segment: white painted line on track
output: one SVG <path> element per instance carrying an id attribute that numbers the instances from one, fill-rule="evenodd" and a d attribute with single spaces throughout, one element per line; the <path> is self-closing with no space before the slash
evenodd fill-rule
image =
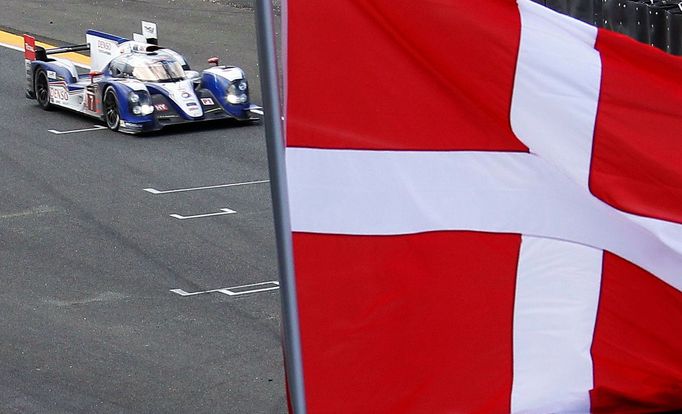
<path id="1" fill-rule="evenodd" d="M 184 297 L 189 296 L 193 296 L 210 293 L 221 293 L 230 296 L 237 296 L 268 291 L 279 289 L 279 281 L 269 281 L 267 282 L 263 282 L 226 288 L 216 289 L 194 292 L 187 292 L 182 289 L 172 289 L 169 291 Z M 252 288 L 254 289 L 249 289 L 237 291 L 234 290 Z M 263 286 L 271 285 L 267 287 Z"/>
<path id="2" fill-rule="evenodd" d="M 91 131 L 95 131 L 100 130 L 107 129 L 107 127 L 99 125 L 94 125 L 94 127 L 92 128 L 80 129 L 76 130 L 62 131 L 52 130 L 48 130 L 48 132 L 59 135 L 67 134 L 84 132 Z"/>
<path id="3" fill-rule="evenodd" d="M 236 183 L 224 184 L 208 186 L 188 188 L 168 190 L 159 190 L 152 188 L 146 188 L 142 190 L 155 195 L 164 194 L 183 192 L 221 188 L 247 185 L 267 183 L 270 181 L 268 180 L 260 180 L 258 181 L 253 181 Z"/>
<path id="4" fill-rule="evenodd" d="M 46 206 L 42 205 L 37 207 L 27 210 L 11 213 L 0 213 L 0 220 L 17 218 L 33 216 L 39 215 L 56 212 L 59 210 L 54 207 Z"/>
<path id="5" fill-rule="evenodd" d="M 24 50 L 23 48 L 8 44 L 4 43 L 0 43 L 0 47 L 2 47 L 18 51 L 23 52 Z"/>
<path id="6" fill-rule="evenodd" d="M 196 215 L 188 216 L 184 216 L 177 214 L 170 214 L 171 217 L 182 220 L 189 219 L 202 218 L 216 216 L 231 214 L 235 214 L 237 212 L 228 208 L 222 208 L 219 212 L 211 213 Z"/>

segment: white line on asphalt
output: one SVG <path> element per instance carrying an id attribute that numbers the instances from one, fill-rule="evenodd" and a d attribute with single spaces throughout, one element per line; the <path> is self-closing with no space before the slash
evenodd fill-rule
<path id="1" fill-rule="evenodd" d="M 51 130 L 53 129 L 47 131 L 58 135 L 59 135 L 84 132 L 100 130 L 107 129 L 107 127 L 99 125 L 94 125 L 94 127 L 93 128 L 89 128 L 76 130 L 63 131 Z"/>
<path id="2" fill-rule="evenodd" d="M 228 288 L 215 289 L 195 292 L 187 292 L 182 289 L 171 289 L 170 291 L 184 297 L 187 296 L 192 296 L 210 293 L 221 293 L 230 296 L 237 296 L 247 294 L 269 291 L 279 289 L 279 281 L 269 281 L 267 282 L 262 282 L 253 284 L 237 286 Z M 253 287 L 256 289 L 252 289 L 235 292 L 234 289 L 241 289 L 248 288 Z M 260 287 L 258 286 L 272 285 L 268 287 Z"/>
<path id="3" fill-rule="evenodd" d="M 184 216 L 177 214 L 170 214 L 170 216 L 180 220 L 200 218 L 216 216 L 231 214 L 235 214 L 237 212 L 228 208 L 222 208 L 219 212 L 204 214 L 188 216 Z"/>
<path id="4" fill-rule="evenodd" d="M 0 214 L 0 219 L 8 219 L 38 215 L 55 212 L 59 210 L 55 208 L 47 206 L 39 206 L 32 209 L 27 210 L 13 213 Z"/>
<path id="5" fill-rule="evenodd" d="M 4 43 L 0 43 L 0 47 L 2 47 L 18 51 L 23 52 L 24 50 L 23 48 L 12 45 L 11 45 Z"/>
<path id="6" fill-rule="evenodd" d="M 188 188 L 169 190 L 159 190 L 152 188 L 146 188 L 142 190 L 156 195 L 191 191 L 211 189 L 229 187 L 248 185 L 257 184 L 268 183 L 270 180 L 261 180 L 257 181 L 254 181 L 235 183 L 217 185 L 209 186 Z"/>

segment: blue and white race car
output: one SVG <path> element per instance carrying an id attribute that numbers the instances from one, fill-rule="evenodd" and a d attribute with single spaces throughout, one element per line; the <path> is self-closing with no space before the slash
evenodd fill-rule
<path id="1" fill-rule="evenodd" d="M 44 110 L 62 107 L 100 119 L 112 130 L 135 134 L 158 130 L 169 125 L 221 119 L 235 119 L 241 121 L 251 121 L 256 119 L 253 114 L 263 115 L 261 108 L 250 103 L 248 82 L 244 73 L 240 68 L 231 66 L 220 66 L 217 58 L 208 59 L 214 66 L 200 72 L 191 70 L 185 58 L 172 50 L 158 46 L 155 23 L 142 22 L 144 36 L 136 34 L 132 40 L 93 30 L 86 32 L 86 44 L 46 50 L 36 45 L 33 36 L 24 35 L 26 74 L 26 96 L 37 101 Z M 90 51 L 91 64 L 89 73 L 79 73 L 72 61 L 53 57 L 57 54 L 84 50 Z"/>

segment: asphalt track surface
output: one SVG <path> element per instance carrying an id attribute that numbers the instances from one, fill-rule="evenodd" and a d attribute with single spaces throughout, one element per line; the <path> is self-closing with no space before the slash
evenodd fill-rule
<path id="1" fill-rule="evenodd" d="M 281 347 L 278 290 L 234 296 L 218 292 L 182 297 L 170 289 L 192 292 L 277 280 L 269 187 L 263 183 L 155 195 L 143 189 L 168 190 L 267 180 L 267 165 L 263 126 L 226 123 L 176 129 L 142 138 L 115 133 L 104 129 L 57 135 L 48 130 L 67 131 L 92 128 L 96 121 L 64 111 L 45 112 L 24 96 L 22 53 L 0 47 L 0 413 L 286 413 Z M 0 26 L 9 31 L 37 33 L 39 39 L 62 45 L 83 42 L 85 29 L 93 28 L 126 36 L 138 30 L 140 19 L 158 22 L 160 43 L 185 53 L 196 68 L 204 68 L 203 60 L 214 54 L 245 69 L 252 82 L 254 102 L 260 103 L 253 12 L 244 1 L 239 7 L 208 1 L 74 1 L 54 2 L 5 0 L 0 13 Z M 187 216 L 218 212 L 225 207 L 238 213 L 179 221 L 170 214 Z"/>

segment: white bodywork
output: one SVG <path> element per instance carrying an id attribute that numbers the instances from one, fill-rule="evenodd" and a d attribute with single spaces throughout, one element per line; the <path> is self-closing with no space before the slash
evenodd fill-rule
<path id="1" fill-rule="evenodd" d="M 204 71 L 206 73 L 211 73 L 228 80 L 231 82 L 236 80 L 245 78 L 245 74 L 240 68 L 234 67 L 217 66 L 217 67 L 210 68 Z"/>
<path id="2" fill-rule="evenodd" d="M 147 41 L 152 40 L 157 40 L 158 38 L 157 26 L 155 23 L 143 21 L 141 22 L 142 28 L 142 35 Z"/>
<path id="3" fill-rule="evenodd" d="M 120 55 L 121 53 L 118 42 L 98 36 L 87 34 L 86 37 L 86 41 L 90 46 L 91 70 L 99 72 L 103 70 L 106 65 L 114 58 Z"/>
<path id="4" fill-rule="evenodd" d="M 113 59 L 123 53 L 134 51 L 146 51 L 151 47 L 157 48 L 148 41 L 156 41 L 158 38 L 156 23 L 142 21 L 142 35 L 137 34 L 133 34 L 133 40 L 122 39 L 120 43 L 107 37 L 97 35 L 90 33 L 86 34 L 86 41 L 90 46 L 91 66 L 91 70 L 96 71 L 102 71 L 107 64 Z M 183 63 L 185 59 L 181 59 Z"/>
<path id="5" fill-rule="evenodd" d="M 194 117 L 199 117 L 203 116 L 203 110 L 195 93 L 192 81 L 190 80 L 183 80 L 185 81 L 162 83 L 154 83 L 153 85 L 157 88 L 165 90 L 167 93 L 169 98 L 181 108 L 187 115 Z"/>
<path id="6" fill-rule="evenodd" d="M 91 83 L 90 79 L 80 80 L 75 84 L 84 88 L 69 91 L 66 81 L 49 79 L 49 100 L 51 104 L 63 107 L 94 116 L 98 116 L 102 113 L 98 106 L 98 99 L 93 90 L 88 90 L 87 86 Z M 48 78 L 51 77 L 48 70 Z M 95 79 L 93 83 L 98 83 Z"/>
<path id="7" fill-rule="evenodd" d="M 73 77 L 77 79 L 78 78 L 78 74 L 75 64 L 70 61 L 65 59 L 57 58 L 53 58 L 54 61 L 51 64 L 56 65 L 66 69 Z M 49 75 L 48 73 L 48 77 L 49 79 Z"/>

